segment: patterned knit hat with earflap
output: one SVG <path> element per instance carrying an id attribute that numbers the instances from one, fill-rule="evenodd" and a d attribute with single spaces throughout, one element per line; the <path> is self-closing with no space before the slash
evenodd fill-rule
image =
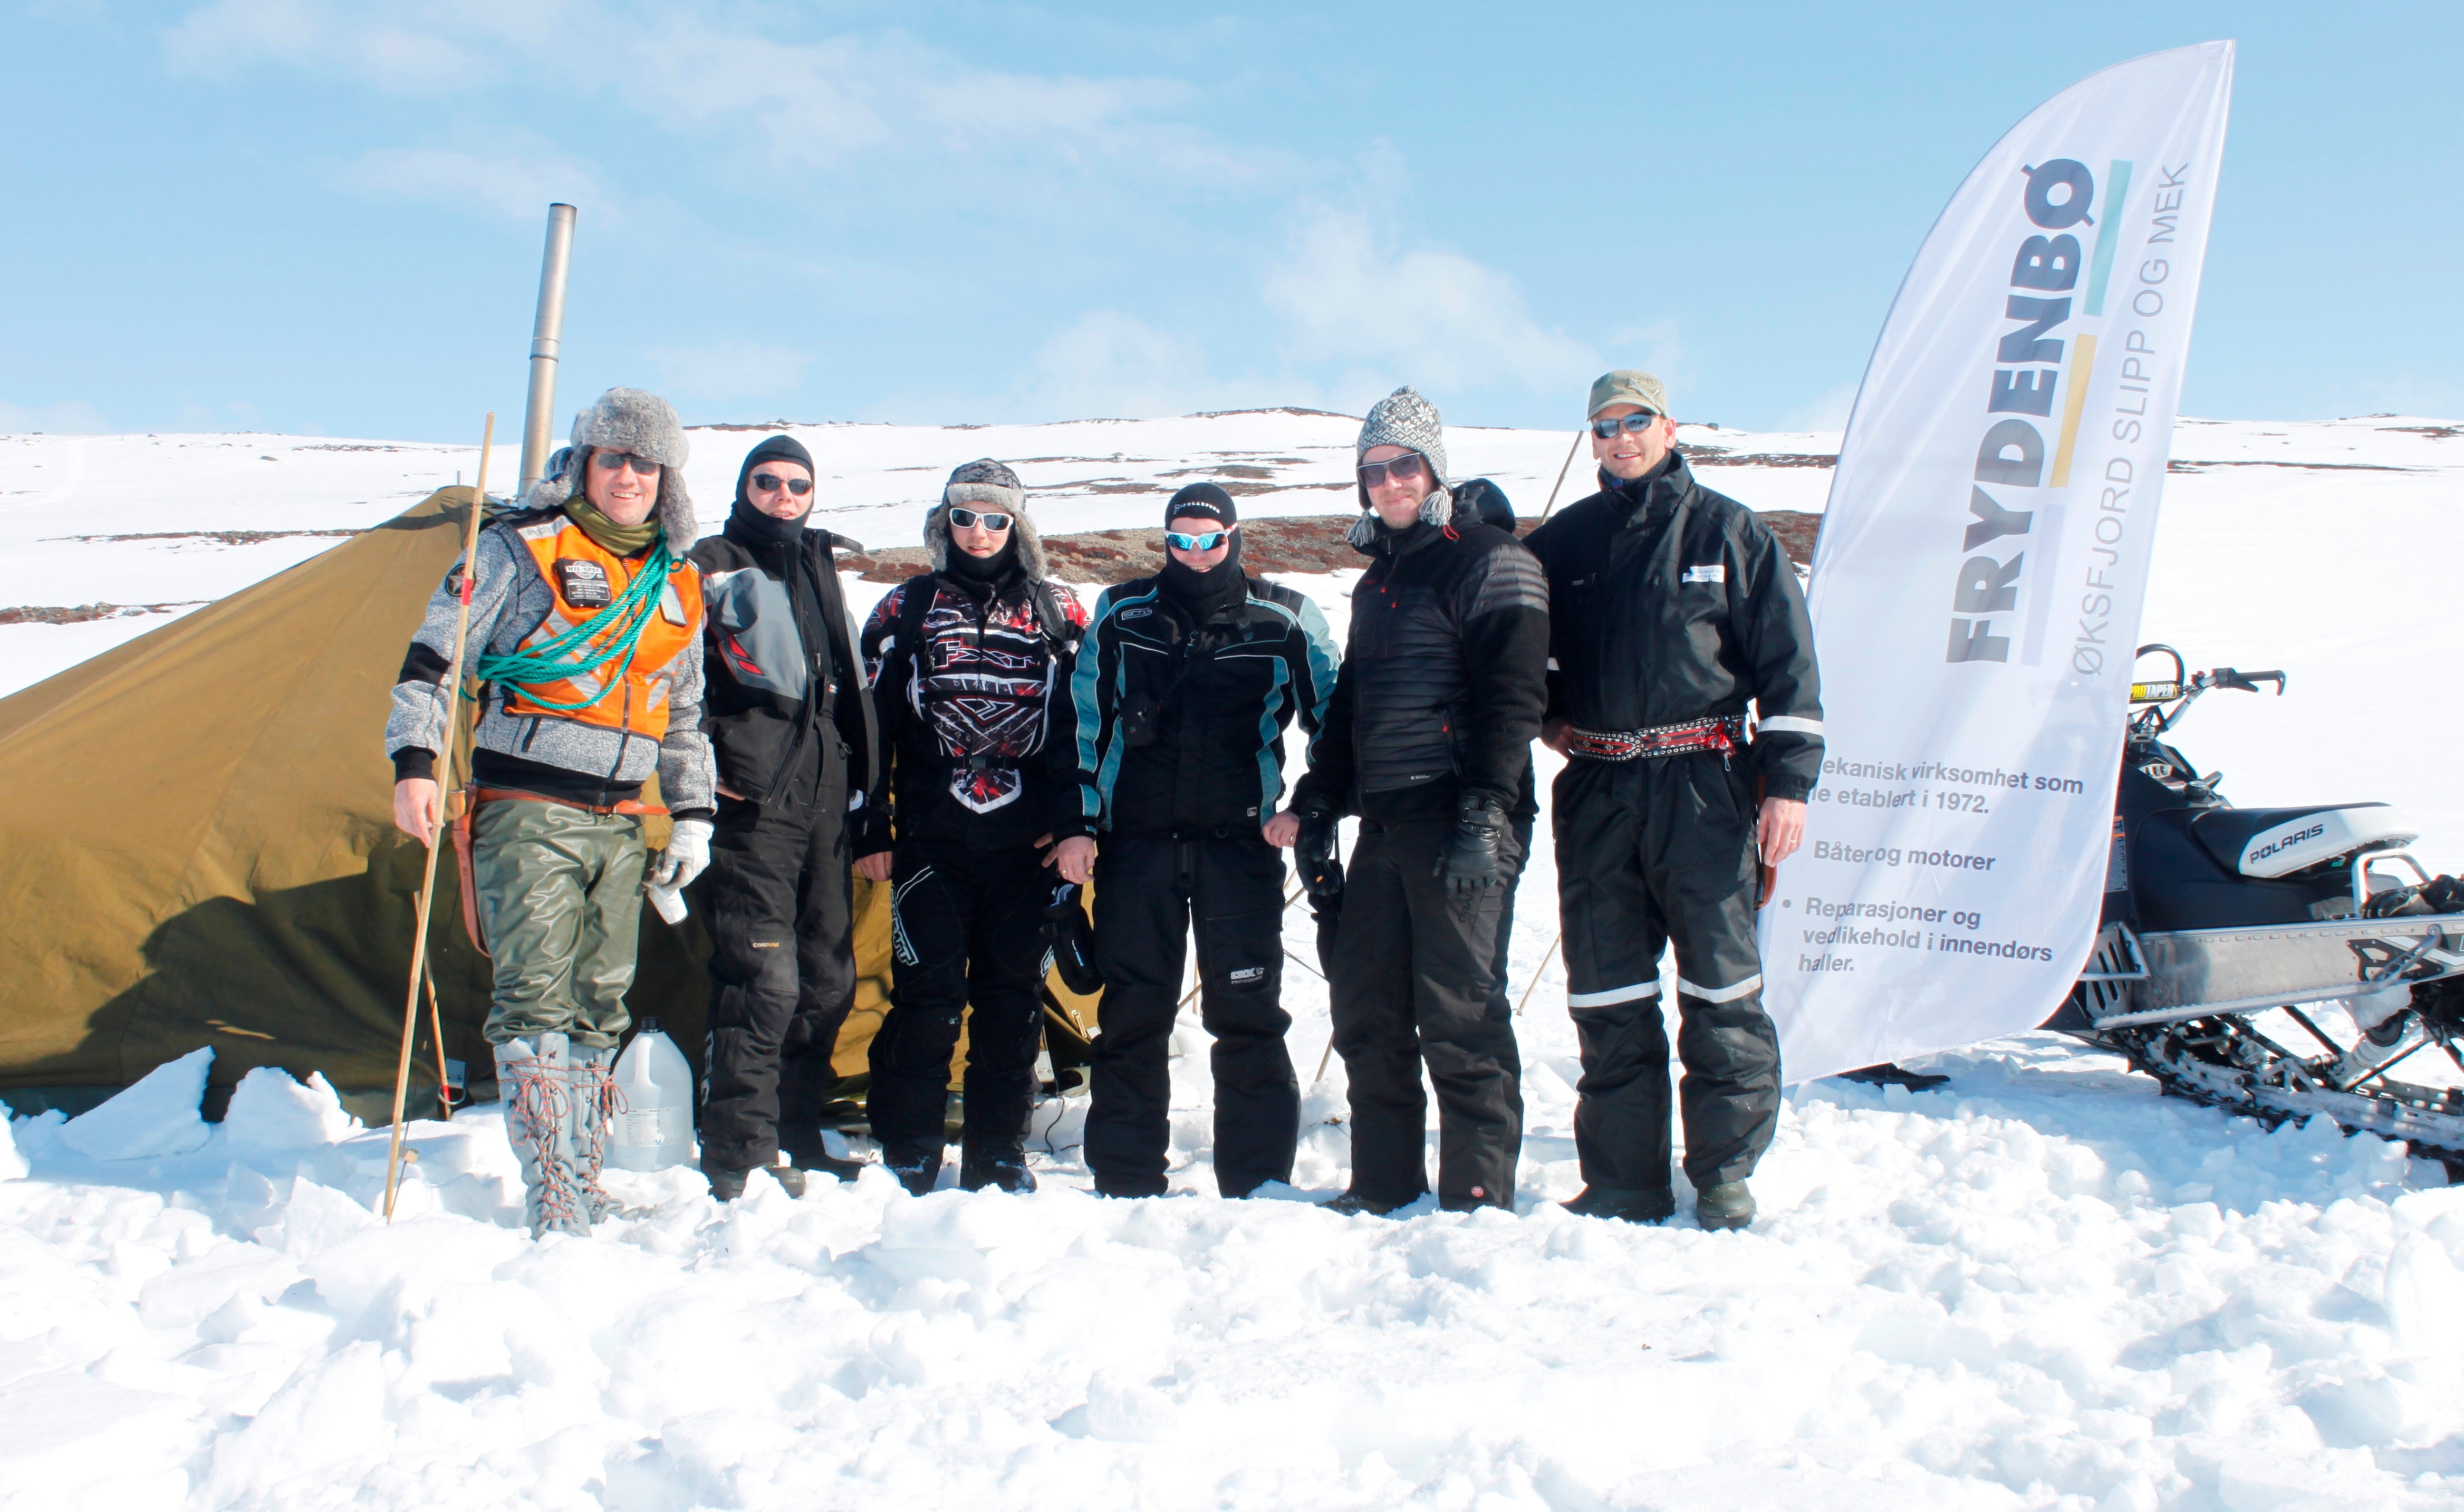
<path id="1" fill-rule="evenodd" d="M 1428 461 L 1433 477 L 1433 489 L 1421 504 L 1419 519 L 1442 528 L 1450 522 L 1453 514 L 1441 421 L 1435 407 L 1408 384 L 1398 388 L 1368 411 L 1355 445 L 1355 466 L 1362 464 L 1371 449 L 1394 445 L 1419 453 Z M 1363 514 L 1348 535 L 1353 546 L 1365 549 L 1375 539 L 1376 517 L 1370 508 L 1366 488 L 1357 485 Z"/>

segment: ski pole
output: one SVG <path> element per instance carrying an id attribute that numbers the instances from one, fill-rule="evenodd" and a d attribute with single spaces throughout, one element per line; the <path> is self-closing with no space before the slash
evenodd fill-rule
<path id="1" fill-rule="evenodd" d="M 1543 958 L 1533 976 L 1517 1002 L 1513 1012 L 1513 1017 L 1520 1017 L 1531 995 L 1562 942 L 1562 931 L 1561 928 Z"/>
<path id="2" fill-rule="evenodd" d="M 1583 440 L 1584 432 L 1578 431 L 1569 449 L 1565 462 L 1561 467 L 1560 476 L 1552 490 L 1540 521 L 1544 524 L 1553 511 L 1554 503 L 1570 471 L 1572 462 Z"/>
<path id="3" fill-rule="evenodd" d="M 475 544 L 486 497 L 485 487 L 495 415 L 488 412 L 465 538 L 457 619 L 451 657 L 441 686 L 446 702 L 445 736 L 437 766 L 439 801 L 433 832 L 429 836 L 422 884 L 415 909 L 415 931 L 394 1095 L 384 1211 L 387 1223 L 393 1216 L 403 1152 L 403 1129 L 418 1013 L 420 987 L 426 970 L 428 931 L 439 854 L 444 839 L 444 798 L 451 789 L 454 724 L 459 717 L 459 692 L 475 577 Z"/>

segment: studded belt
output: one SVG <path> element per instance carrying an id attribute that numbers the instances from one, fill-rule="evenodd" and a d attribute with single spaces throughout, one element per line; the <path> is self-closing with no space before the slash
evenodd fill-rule
<path id="1" fill-rule="evenodd" d="M 1741 715 L 1708 718 L 1627 732 L 1597 732 L 1575 729 L 1570 734 L 1569 754 L 1599 761 L 1620 762 L 1701 751 L 1717 752 L 1725 756 L 1743 747 L 1746 721 Z"/>

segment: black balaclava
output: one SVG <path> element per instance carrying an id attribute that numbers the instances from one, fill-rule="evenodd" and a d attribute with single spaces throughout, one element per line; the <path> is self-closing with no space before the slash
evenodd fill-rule
<path id="1" fill-rule="evenodd" d="M 963 549 L 953 537 L 946 552 L 946 572 L 964 582 L 977 585 L 997 584 L 1013 571 L 1018 562 L 1017 531 L 1015 523 L 998 552 L 987 558 L 977 558 Z"/>
<path id="2" fill-rule="evenodd" d="M 747 454 L 740 471 L 731 513 L 730 525 L 749 539 L 772 545 L 796 543 L 808 522 L 813 503 L 817 501 L 818 492 L 805 494 L 805 513 L 793 519 L 779 519 L 753 506 L 749 496 L 751 476 L 764 461 L 783 460 L 800 464 L 810 477 L 818 474 L 808 449 L 790 436 L 781 434 L 765 438 Z"/>
<path id="3" fill-rule="evenodd" d="M 1164 590 L 1190 611 L 1197 623 L 1203 624 L 1221 609 L 1245 597 L 1245 579 L 1241 567 L 1241 534 L 1235 529 L 1228 537 L 1226 559 L 1203 572 L 1180 562 L 1166 544 L 1160 581 Z M 1178 491 L 1167 504 L 1165 514 L 1167 530 L 1172 520 L 1186 515 L 1202 515 L 1229 529 L 1237 523 L 1237 508 L 1231 495 L 1214 483 L 1194 483 Z"/>

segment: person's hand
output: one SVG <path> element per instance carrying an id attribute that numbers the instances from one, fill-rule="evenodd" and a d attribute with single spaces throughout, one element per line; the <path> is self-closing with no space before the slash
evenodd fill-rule
<path id="1" fill-rule="evenodd" d="M 1503 856 L 1507 829 L 1504 806 L 1493 798 L 1484 794 L 1466 794 L 1459 799 L 1456 821 L 1433 868 L 1433 874 L 1442 878 L 1450 895 L 1460 899 L 1503 882 Z"/>
<path id="2" fill-rule="evenodd" d="M 1281 816 L 1295 819 L 1295 866 L 1311 899 L 1329 903 L 1341 897 L 1346 881 L 1338 851 L 1338 815 L 1315 809 L 1299 814 Z"/>
<path id="3" fill-rule="evenodd" d="M 859 857 L 853 865 L 857 875 L 875 883 L 888 883 L 891 877 L 895 852 L 887 849 Z"/>
<path id="4" fill-rule="evenodd" d="M 1776 865 L 1797 850 L 1803 838 L 1807 808 L 1805 801 L 1767 797 L 1760 806 L 1757 828 L 1761 858 L 1765 865 Z"/>
<path id="5" fill-rule="evenodd" d="M 1096 852 L 1095 841 L 1086 836 L 1072 836 L 1061 842 L 1056 848 L 1052 861 L 1060 876 L 1069 883 L 1084 885 L 1089 882 Z"/>
<path id="6" fill-rule="evenodd" d="M 649 868 L 649 881 L 651 886 L 666 891 L 680 891 L 707 868 L 710 858 L 710 846 L 715 825 L 708 820 L 686 818 L 673 821 L 671 842 Z"/>
<path id="7" fill-rule="evenodd" d="M 1287 810 L 1272 816 L 1262 826 L 1264 838 L 1269 844 L 1278 847 L 1289 848 L 1301 830 L 1301 820 L 1299 815 Z"/>
<path id="8" fill-rule="evenodd" d="M 407 778 L 395 783 L 393 799 L 393 819 L 398 829 L 424 845 L 432 844 L 442 822 L 442 792 L 432 778 Z"/>
<path id="9" fill-rule="evenodd" d="M 1541 740 L 1544 745 L 1562 756 L 1567 752 L 1573 728 L 1571 720 L 1563 718 L 1544 719 L 1541 731 Z"/>

